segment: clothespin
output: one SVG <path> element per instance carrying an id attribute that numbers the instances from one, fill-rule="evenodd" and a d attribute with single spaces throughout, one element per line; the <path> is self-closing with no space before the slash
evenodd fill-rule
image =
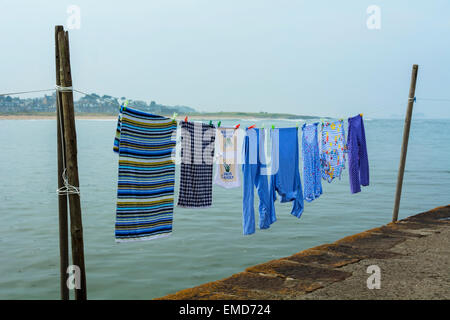
<path id="1" fill-rule="evenodd" d="M 320 123 L 322 127 L 322 129 L 323 129 L 325 125 L 324 120 L 323 118 L 320 118 Z"/>
<path id="2" fill-rule="evenodd" d="M 300 123 L 296 122 L 296 128 L 300 127 L 299 126 L 299 124 Z"/>
<path id="3" fill-rule="evenodd" d="M 210 127 L 212 124 L 212 120 L 210 120 L 209 123 Z"/>
<path id="4" fill-rule="evenodd" d="M 272 125 L 272 129 L 275 129 L 274 125 Z"/>
<path id="5" fill-rule="evenodd" d="M 264 122 L 262 125 L 262 129 L 266 128 L 265 127 Z M 254 126 L 256 126 L 255 124 Z"/>
<path id="6" fill-rule="evenodd" d="M 122 121 L 123 115 L 123 109 L 124 107 L 122 103 L 119 108 L 119 117 L 120 121 Z"/>
<path id="7" fill-rule="evenodd" d="M 255 123 L 254 125 L 249 126 L 248 129 L 251 129 L 256 127 Z"/>
<path id="8" fill-rule="evenodd" d="M 235 129 L 238 129 L 240 126 L 240 124 L 237 124 L 235 127 Z"/>
<path id="9" fill-rule="evenodd" d="M 124 104 L 124 106 L 123 110 L 126 110 L 126 108 L 128 105 L 129 101 L 127 99 Z"/>
<path id="10" fill-rule="evenodd" d="M 219 128 L 221 124 L 221 121 L 218 121 L 218 126 L 217 124 L 218 128 Z"/>
<path id="11" fill-rule="evenodd" d="M 363 113 L 360 113 L 360 116 L 363 117 Z"/>
<path id="12" fill-rule="evenodd" d="M 176 122 L 176 118 L 178 114 L 174 112 L 172 117 L 172 121 L 175 122 Z"/>
<path id="13" fill-rule="evenodd" d="M 187 122 L 188 120 L 188 116 L 186 116 L 184 120 L 184 122 Z"/>

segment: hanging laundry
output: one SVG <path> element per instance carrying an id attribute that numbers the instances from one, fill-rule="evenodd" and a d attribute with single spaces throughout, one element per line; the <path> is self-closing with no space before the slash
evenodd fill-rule
<path id="1" fill-rule="evenodd" d="M 264 152 L 264 145 L 265 135 L 264 130 L 253 128 L 246 130 L 246 136 L 244 137 L 243 152 L 243 157 L 244 161 L 242 166 L 243 176 L 243 235 L 253 234 L 255 231 L 254 193 L 254 188 L 257 188 L 259 199 L 259 229 L 267 229 L 275 220 L 271 219 L 272 205 L 270 200 L 267 169 Z"/>
<path id="2" fill-rule="evenodd" d="M 343 120 L 337 120 L 339 121 L 322 123 L 321 161 L 322 173 L 322 178 L 330 183 L 337 177 L 341 178 L 342 171 L 345 167 L 345 136 Z"/>
<path id="3" fill-rule="evenodd" d="M 304 124 L 302 127 L 302 147 L 303 169 L 304 191 L 304 200 L 310 202 L 322 194 L 321 173 L 320 158 L 318 140 L 318 123 L 308 124 L 310 125 Z"/>
<path id="4" fill-rule="evenodd" d="M 123 242 L 141 240 L 147 240 L 169 236 L 172 230 L 175 170 L 175 165 L 171 155 L 176 143 L 175 139 L 176 123 L 171 119 L 136 110 L 128 106 L 120 113 L 114 144 L 114 151 L 119 153 L 118 187 L 115 232 L 116 242 Z"/>
<path id="5" fill-rule="evenodd" d="M 291 214 L 300 218 L 304 207 L 303 195 L 299 170 L 299 151 L 298 128 L 293 128 L 271 129 L 272 150 L 271 159 L 272 163 L 270 181 L 271 204 L 275 202 L 277 193 L 281 196 L 280 203 L 293 201 L 293 206 Z M 275 207 L 272 205 L 271 219 L 275 222 Z"/>
<path id="6" fill-rule="evenodd" d="M 369 186 L 369 166 L 364 126 L 361 114 L 354 117 L 348 118 L 348 139 L 347 141 L 349 161 L 349 176 L 351 193 L 357 193 L 361 191 L 361 186 Z"/>
<path id="7" fill-rule="evenodd" d="M 212 202 L 212 182 L 214 149 L 214 144 L 216 131 L 215 126 L 198 122 L 191 122 L 185 121 L 180 123 L 181 131 L 181 161 L 180 184 L 180 188 L 178 200 L 178 206 L 188 208 L 205 208 L 211 206 Z"/>
<path id="8" fill-rule="evenodd" d="M 121 123 L 123 108 L 121 105 L 118 117 L 116 132 L 114 141 L 113 150 L 115 153 L 119 153 L 120 136 L 121 128 Z"/>
<path id="9" fill-rule="evenodd" d="M 238 162 L 237 156 L 238 136 L 239 131 L 233 128 L 218 128 L 216 138 L 216 168 L 214 180 L 214 183 L 225 188 L 234 188 L 240 186 L 240 182 L 237 162 Z"/>

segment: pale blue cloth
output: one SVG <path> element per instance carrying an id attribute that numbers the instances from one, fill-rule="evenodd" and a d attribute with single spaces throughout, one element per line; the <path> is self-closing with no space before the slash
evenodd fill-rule
<path id="1" fill-rule="evenodd" d="M 243 234 L 247 235 L 255 232 L 254 192 L 254 188 L 257 188 L 259 199 L 259 225 L 260 229 L 268 229 L 273 222 L 271 219 L 271 215 L 273 203 L 269 194 L 268 178 L 266 171 L 266 164 L 264 154 L 264 131 L 256 128 L 247 130 L 244 140 L 243 148 L 244 162 L 242 166 L 243 172 Z"/>

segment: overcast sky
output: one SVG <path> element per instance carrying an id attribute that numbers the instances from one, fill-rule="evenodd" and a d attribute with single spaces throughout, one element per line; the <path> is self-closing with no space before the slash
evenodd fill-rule
<path id="1" fill-rule="evenodd" d="M 74 4 L 80 8 L 80 28 L 69 30 L 74 88 L 84 91 L 156 102 L 168 105 L 188 105 L 202 111 L 259 111 L 346 117 L 362 112 L 368 117 L 388 117 L 405 113 L 412 63 L 420 64 L 416 98 L 450 99 L 450 0 L 371 0 L 322 1 L 276 0 L 235 0 L 81 1 L 0 1 L 0 42 L 0 93 L 15 91 L 51 88 L 55 82 L 54 57 L 54 25 L 68 26 L 68 6 Z M 414 111 L 430 117 L 450 117 L 450 101 L 433 101 L 419 100 Z M 380 19 L 367 12 L 369 5 L 377 5 L 380 9 Z M 371 22 L 380 21 L 379 29 L 368 29 L 367 19 Z"/>

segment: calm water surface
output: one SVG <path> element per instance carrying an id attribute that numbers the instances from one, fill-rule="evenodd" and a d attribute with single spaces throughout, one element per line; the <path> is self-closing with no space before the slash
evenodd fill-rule
<path id="1" fill-rule="evenodd" d="M 78 150 L 88 292 L 89 299 L 150 299 L 210 281 L 220 279 L 259 263 L 293 254 L 301 250 L 388 223 L 391 218 L 403 126 L 403 120 L 369 120 L 365 122 L 371 174 L 371 185 L 358 194 L 350 195 L 347 170 L 341 180 L 323 184 L 324 194 L 312 203 L 305 203 L 305 210 L 300 220 L 290 215 L 291 204 L 276 204 L 278 221 L 268 230 L 257 230 L 252 236 L 243 236 L 241 223 L 242 207 L 242 188 L 228 190 L 214 186 L 213 208 L 203 210 L 174 208 L 174 231 L 171 237 L 152 241 L 116 244 L 114 240 L 114 228 L 118 156 L 111 151 L 116 121 L 77 120 Z M 59 299 L 59 265 L 56 163 L 56 122 L 52 120 L 0 120 L 0 254 L 0 299 Z M 415 120 L 412 124 L 400 213 L 400 219 L 450 202 L 450 149 L 442 134 L 450 128 L 450 120 Z M 296 125 L 289 121 L 275 121 L 274 125 L 283 127 Z M 237 121 L 223 121 L 223 125 L 235 125 Z M 255 123 L 240 121 L 242 127 Z"/>

